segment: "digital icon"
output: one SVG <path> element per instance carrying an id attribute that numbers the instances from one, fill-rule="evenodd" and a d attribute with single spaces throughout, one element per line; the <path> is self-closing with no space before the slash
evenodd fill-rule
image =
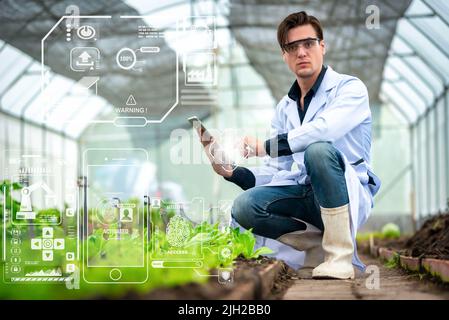
<path id="1" fill-rule="evenodd" d="M 136 52 L 135 54 L 134 50 L 126 47 L 121 49 L 120 49 L 116 56 L 116 61 L 119 67 L 125 70 L 128 70 L 133 68 L 137 61 Z"/>
<path id="2" fill-rule="evenodd" d="M 230 226 L 231 222 L 231 210 L 233 205 L 233 201 L 231 200 L 220 200 L 218 201 L 219 209 L 218 223 L 219 223 L 218 229 L 219 227 L 220 232 L 226 232 L 227 228 Z"/>
<path id="3" fill-rule="evenodd" d="M 157 198 L 152 198 L 151 201 L 151 206 L 154 208 L 159 208 L 161 205 L 161 199 Z"/>
<path id="4" fill-rule="evenodd" d="M 209 36 L 212 32 L 212 30 L 210 30 L 208 24 L 207 26 L 207 21 L 203 20 L 199 20 L 201 21 L 197 21 L 190 27 L 190 31 L 193 32 L 201 34 L 209 34 Z"/>
<path id="5" fill-rule="evenodd" d="M 22 232 L 18 229 L 12 229 L 11 232 L 12 236 L 15 237 L 19 237 L 21 233 Z"/>
<path id="6" fill-rule="evenodd" d="M 135 206 L 135 204 L 118 204 L 119 210 L 119 220 L 122 222 L 132 222 L 133 220 L 133 213 Z"/>
<path id="7" fill-rule="evenodd" d="M 142 72 L 144 70 L 140 67 L 136 69 L 136 64 L 140 65 L 145 64 L 145 60 L 138 60 L 137 53 L 141 53 L 143 54 L 148 53 L 152 54 L 160 52 L 160 47 L 154 46 L 144 46 L 146 47 L 141 47 L 135 50 L 127 47 L 122 48 L 117 52 L 116 57 L 116 63 L 121 69 L 128 70 L 132 69 L 136 71 Z"/>
<path id="8" fill-rule="evenodd" d="M 42 247 L 42 239 L 31 239 L 31 249 L 34 250 L 40 250 Z"/>
<path id="9" fill-rule="evenodd" d="M 95 29 L 92 26 L 88 25 L 82 25 L 84 26 L 80 26 L 77 30 L 77 34 L 80 39 L 85 40 L 93 39 L 96 33 Z"/>
<path id="10" fill-rule="evenodd" d="M 51 239 L 43 239 L 42 242 L 42 248 L 45 249 L 52 249 L 53 247 L 53 240 Z"/>
<path id="11" fill-rule="evenodd" d="M 66 29 L 66 41 L 70 42 L 72 39 L 72 34 L 71 32 L 72 30 L 69 24 Z"/>
<path id="12" fill-rule="evenodd" d="M 67 237 L 73 239 L 77 238 L 77 231 L 75 226 L 67 226 Z"/>
<path id="13" fill-rule="evenodd" d="M 184 32 L 186 32 L 186 37 L 189 39 L 193 39 L 188 43 L 193 45 L 195 49 L 211 49 L 216 48 L 215 29 L 216 24 L 214 16 L 194 16 L 190 17 L 186 17 L 184 21 Z"/>
<path id="14" fill-rule="evenodd" d="M 53 251 L 51 250 L 42 250 L 42 260 L 45 261 L 53 261 Z"/>
<path id="15" fill-rule="evenodd" d="M 69 273 L 75 272 L 75 264 L 67 264 L 66 267 L 66 272 Z"/>
<path id="16" fill-rule="evenodd" d="M 133 213 L 132 209 L 128 208 L 125 208 L 120 210 L 120 221 L 132 221 L 133 219 Z"/>
<path id="17" fill-rule="evenodd" d="M 13 255 L 20 255 L 21 251 L 21 249 L 19 248 L 13 248 L 10 250 Z"/>
<path id="18" fill-rule="evenodd" d="M 204 85 L 214 85 L 216 82 L 216 74 L 215 55 L 212 53 L 191 53 L 185 55 L 184 67 L 185 77 L 185 86 Z"/>
<path id="19" fill-rule="evenodd" d="M 11 268 L 11 272 L 14 273 L 19 273 L 21 270 L 20 266 L 16 265 L 12 265 Z"/>
<path id="20" fill-rule="evenodd" d="M 233 269 L 229 268 L 219 268 L 218 271 L 218 282 L 221 284 L 229 284 L 233 282 L 234 278 L 234 273 Z"/>
<path id="21" fill-rule="evenodd" d="M 42 237 L 45 238 L 53 238 L 53 228 L 51 227 L 43 227 L 42 230 L 43 230 L 42 233 Z"/>
<path id="22" fill-rule="evenodd" d="M 53 261 L 53 250 L 63 250 L 65 246 L 65 239 L 53 239 L 54 231 L 52 227 L 42 227 L 42 238 L 35 238 L 31 239 L 31 250 L 42 250 L 42 261 Z"/>
<path id="23" fill-rule="evenodd" d="M 74 94 L 82 96 L 89 96 L 90 94 L 90 90 L 92 90 L 97 96 L 98 88 L 98 82 L 100 78 L 96 76 L 83 76 L 77 83 L 73 92 Z"/>
<path id="24" fill-rule="evenodd" d="M 73 71 L 81 72 L 84 71 L 94 70 L 99 68 L 100 54 L 99 50 L 94 47 L 74 47 L 70 52 L 70 66 Z"/>
<path id="25" fill-rule="evenodd" d="M 75 260 L 75 256 L 74 252 L 67 252 L 66 255 L 66 259 L 67 261 L 71 261 Z"/>
<path id="26" fill-rule="evenodd" d="M 130 94 L 126 102 L 126 105 L 136 105 L 137 103 L 133 95 L 131 94 Z"/>
<path id="27" fill-rule="evenodd" d="M 118 216 L 117 211 L 117 207 L 118 203 L 116 203 L 115 199 L 102 199 L 99 203 L 95 211 L 96 216 L 99 222 L 105 225 L 107 225 L 118 222 L 117 221 Z"/>
<path id="28" fill-rule="evenodd" d="M 21 192 L 21 196 L 20 211 L 16 213 L 16 219 L 20 220 L 29 219 L 33 220 L 36 218 L 36 214 L 33 210 L 32 206 L 31 197 L 32 192 L 33 192 L 39 188 L 42 188 L 46 193 L 46 201 L 49 197 L 54 199 L 54 193 L 45 182 L 39 182 L 27 187 L 22 188 Z"/>
<path id="29" fill-rule="evenodd" d="M 138 38 L 162 38 L 164 37 L 164 33 L 157 28 L 152 27 L 145 25 L 139 25 L 137 30 L 137 34 Z"/>
<path id="30" fill-rule="evenodd" d="M 60 268 L 59 267 L 57 268 L 44 268 L 39 270 L 35 270 L 30 272 L 28 272 L 24 275 L 27 277 L 58 277 L 62 276 L 62 273 Z"/>
<path id="31" fill-rule="evenodd" d="M 13 264 L 17 264 L 21 262 L 21 258 L 19 257 L 13 257 L 12 256 L 11 261 Z"/>
<path id="32" fill-rule="evenodd" d="M 171 246 L 178 247 L 182 247 L 188 239 L 190 235 L 191 227 L 190 223 L 186 219 L 179 215 L 174 215 L 170 220 L 167 226 L 166 231 L 166 238 L 168 242 Z"/>
<path id="33" fill-rule="evenodd" d="M 122 275 L 121 271 L 118 269 L 115 268 L 111 270 L 109 276 L 110 274 L 110 278 L 114 281 L 117 281 L 121 279 Z"/>
<path id="34" fill-rule="evenodd" d="M 228 246 L 221 246 L 219 249 L 219 257 L 220 261 L 224 262 L 229 261 L 231 260 L 232 256 L 232 249 Z"/>
<path id="35" fill-rule="evenodd" d="M 55 239 L 54 242 L 54 249 L 59 250 L 63 250 L 65 246 L 65 240 L 63 239 Z"/>
<path id="36" fill-rule="evenodd" d="M 14 245 L 20 245 L 20 239 L 16 238 L 12 238 L 11 240 L 11 244 Z"/>
<path id="37" fill-rule="evenodd" d="M 75 211 L 74 208 L 66 208 L 66 216 L 69 217 L 73 217 L 75 215 Z"/>

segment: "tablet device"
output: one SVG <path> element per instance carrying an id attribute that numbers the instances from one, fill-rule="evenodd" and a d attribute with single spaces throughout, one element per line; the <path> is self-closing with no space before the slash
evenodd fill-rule
<path id="1" fill-rule="evenodd" d="M 204 126 L 197 116 L 193 116 L 187 119 L 193 126 L 196 130 L 200 138 L 200 140 L 203 146 L 206 147 L 212 142 L 214 141 L 213 137 L 210 133 Z M 234 161 L 230 160 L 228 156 L 226 156 L 225 152 L 215 140 L 213 147 L 212 145 L 209 151 L 214 158 L 216 163 L 223 165 L 230 165 L 234 168 L 235 166 Z"/>
<path id="2" fill-rule="evenodd" d="M 207 130 L 197 116 L 193 116 L 189 118 L 188 119 L 188 120 L 193 126 L 196 130 L 200 138 L 201 144 L 205 147 L 214 140 L 212 136 Z"/>

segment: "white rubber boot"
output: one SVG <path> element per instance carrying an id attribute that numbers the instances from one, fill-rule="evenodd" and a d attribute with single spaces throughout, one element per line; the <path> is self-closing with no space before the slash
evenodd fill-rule
<path id="1" fill-rule="evenodd" d="M 312 270 L 317 266 L 324 261 L 324 252 L 321 244 L 322 242 L 322 231 L 310 224 L 298 219 L 294 219 L 306 224 L 306 229 L 285 234 L 278 238 L 277 240 L 298 250 L 305 251 L 305 260 L 302 268 L 297 271 L 298 278 L 308 279 L 312 278 Z"/>
<path id="2" fill-rule="evenodd" d="M 352 259 L 354 250 L 354 246 L 351 235 L 349 209 L 349 205 L 345 205 L 337 208 L 321 208 L 321 214 L 325 230 L 324 232 L 322 244 L 325 255 L 325 262 L 314 269 L 312 274 L 313 278 L 338 279 L 354 279 L 354 268 L 352 264 Z"/>

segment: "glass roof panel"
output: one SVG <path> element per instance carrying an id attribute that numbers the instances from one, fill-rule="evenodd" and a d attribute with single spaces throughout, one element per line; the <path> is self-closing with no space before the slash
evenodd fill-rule
<path id="1" fill-rule="evenodd" d="M 396 37 L 393 38 L 391 46 L 391 51 L 398 54 L 406 55 L 413 54 L 413 50 L 403 42 L 400 38 Z"/>
<path id="2" fill-rule="evenodd" d="M 436 14 L 446 21 L 446 22 L 449 21 L 449 3 L 448 1 L 436 0 L 424 0 L 425 4 L 430 8 L 434 10 L 435 14 Z"/>
<path id="3" fill-rule="evenodd" d="M 36 95 L 40 93 L 40 79 L 41 79 L 40 75 L 29 75 L 22 77 L 8 90 L 2 98 L 2 108 L 18 116 L 19 116 L 25 105 L 31 101 Z"/>
<path id="4" fill-rule="evenodd" d="M 427 86 L 422 77 L 418 75 L 415 71 L 411 70 L 408 65 L 403 62 L 403 59 L 397 58 L 390 58 L 387 63 L 384 71 L 388 70 L 392 70 L 397 76 L 410 83 L 410 86 L 416 91 L 420 93 L 420 97 L 425 101 L 427 105 L 431 104 L 435 98 L 431 87 Z M 386 76 L 383 77 L 387 78 Z"/>
<path id="5" fill-rule="evenodd" d="M 425 4 L 420 0 L 415 0 L 410 5 L 408 9 L 407 7 L 406 16 L 413 15 L 431 14 L 433 13 L 431 9 Z"/>
<path id="6" fill-rule="evenodd" d="M 436 92 L 438 93 L 442 91 L 444 86 L 443 82 L 440 79 L 430 68 L 421 58 L 414 56 L 416 57 L 408 57 L 403 59 L 403 62 L 407 64 L 410 68 L 413 68 L 418 75 L 432 87 L 434 88 L 434 93 Z"/>
<path id="7" fill-rule="evenodd" d="M 423 57 L 427 58 L 432 59 L 432 63 L 439 72 L 446 82 L 449 82 L 449 58 L 445 56 L 445 54 L 438 49 L 433 43 L 414 27 L 411 23 L 404 19 L 401 19 L 398 23 L 397 33 L 401 35 L 403 39 L 407 39 L 408 44 Z"/>
<path id="8" fill-rule="evenodd" d="M 383 92 L 388 98 L 391 102 L 395 104 L 395 106 L 400 107 L 410 120 L 413 123 L 417 120 L 418 116 L 419 116 L 417 112 L 410 104 L 410 103 L 397 93 L 397 89 L 390 83 L 384 81 L 381 87 L 381 92 Z"/>
<path id="9" fill-rule="evenodd" d="M 57 103 L 61 101 L 71 86 L 73 81 L 67 79 L 63 77 L 57 76 L 50 83 L 44 92 L 41 94 L 29 105 L 25 111 L 25 116 L 34 119 L 34 120 L 39 119 L 39 121 L 44 121 L 46 115 Z"/>
<path id="10" fill-rule="evenodd" d="M 431 18 L 422 18 L 412 19 L 413 23 L 415 23 L 426 35 L 426 37 L 430 38 L 435 43 L 437 43 L 440 50 L 445 47 L 448 51 L 449 45 L 449 27 L 444 21 L 437 17 Z"/>
<path id="11" fill-rule="evenodd" d="M 3 61 L 0 65 L 0 72 L 1 76 L 0 87 L 0 93 L 2 93 L 9 88 L 12 82 L 26 70 L 30 66 L 31 58 L 24 54 L 19 51 L 12 46 L 7 45 L 0 53 L 0 61 Z"/>
<path id="12" fill-rule="evenodd" d="M 426 106 L 425 102 L 418 92 L 411 87 L 406 81 L 402 80 L 397 82 L 394 85 L 397 90 L 399 90 L 398 94 L 403 96 L 409 103 L 414 109 L 416 109 L 419 115 L 423 114 L 426 110 Z"/>

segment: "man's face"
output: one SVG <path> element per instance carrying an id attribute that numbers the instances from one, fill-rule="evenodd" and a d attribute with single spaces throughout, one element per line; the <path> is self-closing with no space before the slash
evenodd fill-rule
<path id="1" fill-rule="evenodd" d="M 297 47 L 297 49 L 292 52 L 283 51 L 283 58 L 292 72 L 299 78 L 308 78 L 320 71 L 323 64 L 323 60 L 325 52 L 325 46 L 324 41 L 315 41 L 311 47 L 305 48 L 308 46 L 303 43 Z M 317 35 L 314 29 L 311 25 L 302 25 L 289 30 L 287 37 L 287 43 L 291 43 L 295 41 L 310 38 L 317 38 Z"/>

